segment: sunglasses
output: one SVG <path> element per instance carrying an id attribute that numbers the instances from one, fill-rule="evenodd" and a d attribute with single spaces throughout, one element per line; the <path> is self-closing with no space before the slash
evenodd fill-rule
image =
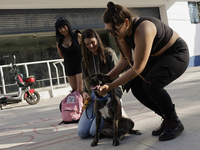
<path id="1" fill-rule="evenodd" d="M 114 30 L 112 29 L 110 30 L 106 28 L 103 29 L 108 33 L 114 33 Z"/>
<path id="2" fill-rule="evenodd" d="M 57 19 L 55 23 L 59 22 L 60 21 L 65 21 L 65 18 L 60 18 L 58 19 Z"/>
<path id="3" fill-rule="evenodd" d="M 109 33 L 113 33 L 112 34 L 115 32 L 113 31 L 115 30 L 111 29 L 104 28 L 105 31 Z M 121 25 L 117 27 L 117 30 L 119 30 L 122 26 L 124 23 L 121 24 Z"/>

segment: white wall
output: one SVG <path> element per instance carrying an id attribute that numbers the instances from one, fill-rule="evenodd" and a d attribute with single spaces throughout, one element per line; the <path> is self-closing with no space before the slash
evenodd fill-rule
<path id="1" fill-rule="evenodd" d="M 190 51 L 190 56 L 193 56 L 200 55 L 200 42 L 198 42 L 200 38 L 200 24 L 191 24 L 190 19 L 188 6 L 188 2 L 186 0 L 185 2 L 181 1 L 179 2 L 174 2 L 172 6 L 171 3 L 166 3 L 166 5 L 167 13 L 169 26 L 173 28 L 187 43 Z"/>
<path id="2" fill-rule="evenodd" d="M 0 0 L 0 9 L 26 9 L 53 8 L 105 8 L 107 4 L 110 0 Z M 121 4 L 128 7 L 130 6 L 139 7 L 143 7 L 150 6 L 148 7 L 155 6 L 159 6 L 163 5 L 166 1 L 167 0 L 122 0 L 111 0 L 115 3 Z"/>

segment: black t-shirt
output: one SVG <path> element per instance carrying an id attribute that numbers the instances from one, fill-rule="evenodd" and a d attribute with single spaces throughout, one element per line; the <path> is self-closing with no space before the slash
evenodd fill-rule
<path id="1" fill-rule="evenodd" d="M 127 36 L 124 38 L 126 42 L 130 45 L 133 50 L 134 50 L 135 47 L 134 38 L 135 31 L 139 24 L 143 21 L 148 20 L 152 22 L 156 26 L 157 32 L 157 33 L 154 39 L 151 51 L 151 54 L 154 54 L 161 50 L 169 41 L 171 38 L 173 34 L 173 30 L 167 25 L 160 20 L 156 18 L 152 17 L 141 17 L 137 20 L 136 24 L 135 22 L 136 18 L 134 19 L 132 29 L 132 34 L 129 36 Z"/>
<path id="2" fill-rule="evenodd" d="M 78 41 L 77 36 L 78 32 L 75 32 L 72 36 L 72 42 L 71 46 L 67 48 L 65 47 L 61 44 L 59 44 L 59 47 L 61 51 L 64 55 L 64 62 L 65 68 L 65 72 L 67 76 L 75 75 L 82 72 L 81 66 L 82 54 L 81 46 Z"/>

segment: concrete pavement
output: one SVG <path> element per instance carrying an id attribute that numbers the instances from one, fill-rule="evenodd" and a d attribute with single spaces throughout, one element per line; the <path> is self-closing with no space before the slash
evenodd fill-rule
<path id="1" fill-rule="evenodd" d="M 77 134 L 77 124 L 66 124 L 58 125 L 61 121 L 61 114 L 59 110 L 59 103 L 65 97 L 63 96 L 41 100 L 37 105 L 29 105 L 26 103 L 21 103 L 4 107 L 4 111 L 0 111 L 0 150 L 11 150 L 99 150 L 103 149 L 116 150 L 190 150 L 200 150 L 200 126 L 199 122 L 200 118 L 200 67 L 191 67 L 177 80 L 171 84 L 166 88 L 170 94 L 176 107 L 177 113 L 185 128 L 182 134 L 173 140 L 163 142 L 159 141 L 157 137 L 151 135 L 152 130 L 158 127 L 161 122 L 161 118 L 138 102 L 130 92 L 123 95 L 123 105 L 125 110 L 128 115 L 135 123 L 135 128 L 141 131 L 143 135 L 126 135 L 123 141 L 120 141 L 120 145 L 116 147 L 112 146 L 112 139 L 107 138 L 101 139 L 96 147 L 91 147 L 90 145 L 93 139 L 92 137 L 85 139 L 80 139 Z"/>

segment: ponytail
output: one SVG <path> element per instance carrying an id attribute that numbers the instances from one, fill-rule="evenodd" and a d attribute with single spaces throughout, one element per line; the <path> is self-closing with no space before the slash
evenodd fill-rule
<path id="1" fill-rule="evenodd" d="M 115 41 L 119 51 L 124 58 L 135 73 L 142 78 L 145 82 L 149 83 L 151 82 L 146 81 L 133 67 L 131 63 L 127 57 L 122 49 L 120 43 L 119 45 L 118 33 L 116 29 L 117 29 L 117 27 L 123 23 L 125 23 L 124 22 L 126 18 L 130 20 L 131 20 L 132 16 L 129 10 L 121 5 L 115 4 L 112 2 L 108 2 L 107 6 L 107 10 L 105 11 L 103 15 L 103 19 L 104 23 L 112 23 L 112 27 L 114 31 L 114 35 Z"/>

